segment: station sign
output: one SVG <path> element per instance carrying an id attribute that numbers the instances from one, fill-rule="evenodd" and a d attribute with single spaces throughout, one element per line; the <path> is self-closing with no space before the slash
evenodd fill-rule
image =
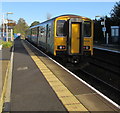
<path id="1" fill-rule="evenodd" d="M 15 26 L 16 24 L 17 23 L 13 20 L 9 20 L 5 19 L 4 21 L 4 25 L 5 24 L 8 26 Z"/>
<path id="2" fill-rule="evenodd" d="M 8 26 L 15 26 L 17 24 L 15 23 L 7 23 Z"/>
<path id="3" fill-rule="evenodd" d="M 104 25 L 104 21 L 101 21 L 101 25 Z"/>
<path id="4" fill-rule="evenodd" d="M 105 32 L 106 31 L 106 27 L 102 27 L 102 31 Z"/>

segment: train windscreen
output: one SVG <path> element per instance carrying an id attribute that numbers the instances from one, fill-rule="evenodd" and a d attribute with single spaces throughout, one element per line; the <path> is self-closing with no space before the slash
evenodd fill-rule
<path id="1" fill-rule="evenodd" d="M 84 24 L 84 37 L 90 37 L 91 35 L 91 22 L 89 21 L 85 21 Z"/>
<path id="2" fill-rule="evenodd" d="M 56 31 L 57 36 L 66 36 L 66 21 L 64 20 L 58 20 L 57 23 L 57 33 Z"/>

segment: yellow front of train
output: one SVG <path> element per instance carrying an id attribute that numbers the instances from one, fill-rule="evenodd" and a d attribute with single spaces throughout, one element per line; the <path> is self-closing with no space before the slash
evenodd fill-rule
<path id="1" fill-rule="evenodd" d="M 65 16 L 60 16 L 55 19 L 54 26 L 54 55 L 60 55 L 65 54 L 71 56 L 89 55 L 93 55 L 93 24 L 92 20 L 89 19 L 84 17 L 73 15 L 63 15 Z"/>

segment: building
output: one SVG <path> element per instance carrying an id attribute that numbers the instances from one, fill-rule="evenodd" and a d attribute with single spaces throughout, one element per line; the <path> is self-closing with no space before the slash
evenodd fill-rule
<path id="1" fill-rule="evenodd" d="M 120 44 L 120 26 L 111 26 L 111 35 L 112 43 L 119 44 Z"/>

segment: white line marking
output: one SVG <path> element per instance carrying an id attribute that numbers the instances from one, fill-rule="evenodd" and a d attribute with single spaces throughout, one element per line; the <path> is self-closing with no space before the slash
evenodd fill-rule
<path id="1" fill-rule="evenodd" d="M 19 67 L 18 66 L 17 71 L 23 71 L 28 69 L 28 67 Z"/>
<path id="2" fill-rule="evenodd" d="M 106 48 L 94 47 L 92 48 L 103 50 L 112 52 L 116 53 L 120 53 L 120 51 L 107 49 Z"/>
<path id="3" fill-rule="evenodd" d="M 44 53 L 40 50 L 27 41 L 30 45 L 32 45 L 32 47 L 34 47 L 36 49 L 48 58 L 61 67 L 72 75 L 86 85 L 100 95 L 104 98 L 115 106 L 119 109 L 120 109 L 120 106 L 116 103 L 104 95 L 96 89 L 87 83 L 76 75 L 70 71 L 66 68 L 64 67 L 53 59 Z"/>

